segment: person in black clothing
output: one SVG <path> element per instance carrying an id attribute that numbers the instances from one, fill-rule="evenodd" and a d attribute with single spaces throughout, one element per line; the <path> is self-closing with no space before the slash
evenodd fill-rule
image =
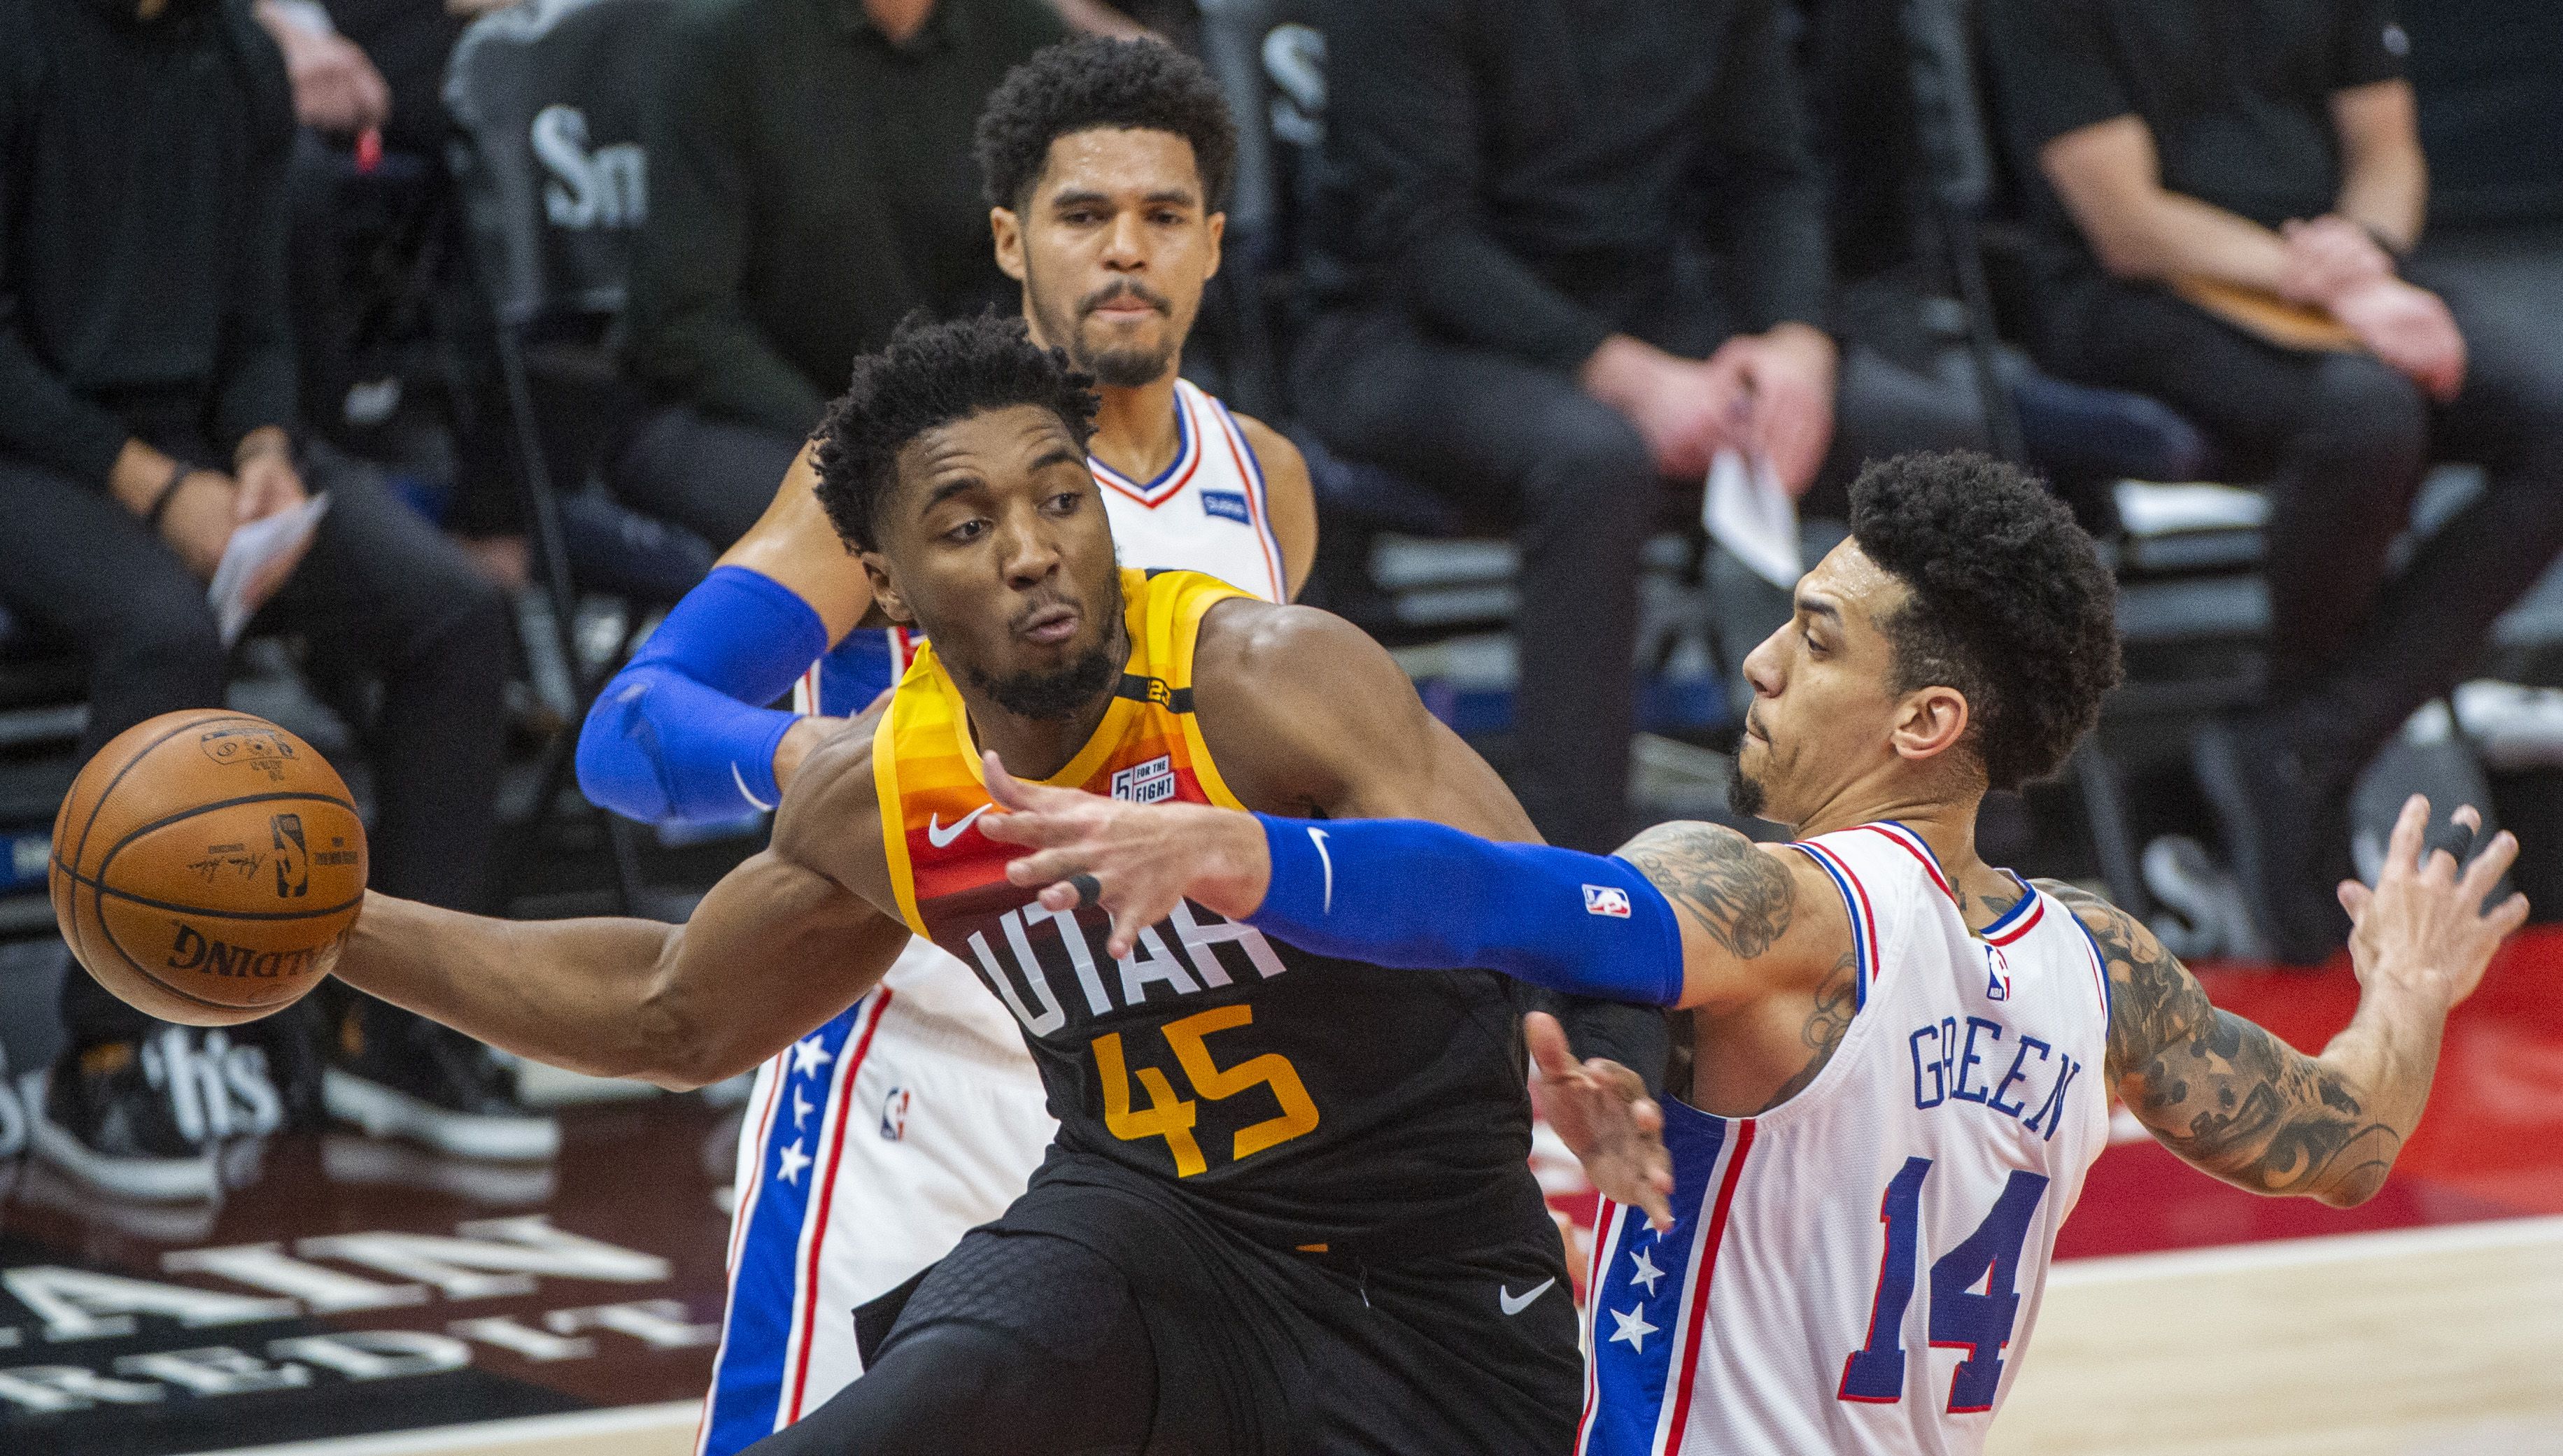
<path id="1" fill-rule="evenodd" d="M 723 549 L 754 524 L 858 353 L 884 343 L 896 320 L 920 307 L 936 317 L 1014 306 L 1015 286 L 996 268 L 969 148 L 980 105 L 1008 70 L 1066 34 L 1058 13 L 1042 0 L 683 0 L 669 31 L 666 87 L 645 129 L 652 195 L 635 254 L 625 364 L 658 405 L 622 446 L 610 477 L 628 505 L 688 527 Z"/>
<path id="2" fill-rule="evenodd" d="M 2200 424 L 2245 479 L 2266 479 L 2270 507 L 2265 567 L 2271 595 L 2270 680 L 2267 705 L 2211 726 L 2195 741 L 2197 764 L 2262 930 L 2288 960 L 2317 960 L 2344 941 L 2348 924 L 2328 890 L 2349 871 L 2347 792 L 2360 768 L 2414 711 L 2466 673 L 2496 619 L 2563 549 L 2563 376 L 2539 337 L 2547 322 L 2493 307 L 2464 266 L 2421 247 L 2428 180 L 2402 61 L 2409 44 L 2384 0 L 2282 0 L 2239 8 L 2212 0 L 1992 0 L 1985 17 L 2004 125 L 2044 243 L 2038 351 L 2064 376 L 2155 395 Z M 2333 351 L 2291 348 L 2181 296 L 2202 280 L 2329 313 L 2358 345 Z M 2388 560 L 2429 465 L 2450 458 L 2485 467 L 2484 489 L 2394 571 Z"/>
<path id="3" fill-rule="evenodd" d="M 0 0 L 0 604 L 87 654 L 91 699 L 82 754 L 151 715 L 223 701 L 227 656 L 205 588 L 236 525 L 302 503 L 306 489 L 295 453 L 295 368 L 286 305 L 283 180 L 294 120 L 280 54 L 238 0 Z M 330 496 L 317 535 L 291 574 L 262 581 L 252 631 L 304 637 L 315 678 L 332 685 L 379 678 L 374 880 L 447 905 L 486 907 L 510 637 L 504 601 L 458 552 L 361 471 L 332 467 L 312 483 Z M 29 1088 L 37 1150 L 102 1187 L 144 1197 L 211 1196 L 216 1190 L 207 1109 L 184 1032 L 164 1031 L 76 973 L 62 994 L 69 1047 Z M 547 1152 L 557 1129 L 519 1113 L 487 1051 L 389 1007 L 351 1002 L 338 1008 L 322 1090 L 328 1107 L 372 1126 L 498 1152 Z"/>
<path id="4" fill-rule="evenodd" d="M 1516 733 L 1523 746 L 1522 798 L 1550 840 L 1598 852 L 1625 839 L 1638 566 L 1667 480 L 1696 483 L 1721 447 L 1766 453 L 1793 491 L 1810 484 L 1832 437 L 1837 350 L 1820 327 L 1827 302 L 1826 220 L 1772 0 L 1639 1 L 1601 16 L 1563 0 L 1343 0 L 1318 7 L 1328 42 L 1327 197 L 1307 278 L 1319 313 L 1295 358 L 1296 396 L 1309 426 L 1337 452 L 1382 463 L 1518 520 L 1523 594 Z"/>

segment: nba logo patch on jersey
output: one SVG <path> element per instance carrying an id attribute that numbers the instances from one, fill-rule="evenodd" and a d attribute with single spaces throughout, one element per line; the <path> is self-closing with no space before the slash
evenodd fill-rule
<path id="1" fill-rule="evenodd" d="M 1161 755 L 1148 761 L 1117 771 L 1110 782 L 1110 796 L 1117 800 L 1148 804 L 1172 799 L 1177 794 L 1177 782 L 1170 755 Z"/>
<path id="2" fill-rule="evenodd" d="M 1582 886 L 1584 902 L 1588 914 L 1610 918 L 1629 919 L 1632 914 L 1631 901 L 1624 889 L 1586 884 Z"/>
<path id="3" fill-rule="evenodd" d="M 1253 524 L 1247 498 L 1243 493 L 1203 489 L 1199 494 L 1203 509 L 1206 515 L 1230 520 L 1242 524 Z"/>
<path id="4" fill-rule="evenodd" d="M 906 1088 L 893 1088 L 885 1097 L 880 1127 L 881 1137 L 887 1141 L 902 1141 L 911 1100 L 911 1093 Z"/>
<path id="5" fill-rule="evenodd" d="M 2011 998 L 2011 984 L 2007 958 L 1999 947 L 1987 943 L 1984 947 L 1987 962 L 1988 978 L 1985 994 L 1988 1000 L 2003 1001 Z"/>

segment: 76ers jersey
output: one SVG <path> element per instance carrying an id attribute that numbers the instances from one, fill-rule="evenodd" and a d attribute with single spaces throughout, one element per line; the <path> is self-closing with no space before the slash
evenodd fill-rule
<path id="1" fill-rule="evenodd" d="M 2106 1136 L 2105 1051 L 2109 1000 L 2102 960 L 2066 906 L 2033 889 L 1985 932 L 1971 932 L 1927 844 L 1891 821 L 1830 834 L 1793 846 L 1819 864 L 1843 895 L 1854 930 L 1856 1015 L 1831 1061 L 1805 1090 L 1757 1118 L 1715 1118 L 1667 1099 L 1665 1139 L 1676 1160 L 1675 1229 L 1658 1236 L 1638 1209 L 1603 1202 L 1591 1274 L 1591 1373 L 1578 1456 L 1781 1456 L 1785 1453 L 1968 1453 L 1979 1451 L 2033 1327 L 2056 1238 Z"/>

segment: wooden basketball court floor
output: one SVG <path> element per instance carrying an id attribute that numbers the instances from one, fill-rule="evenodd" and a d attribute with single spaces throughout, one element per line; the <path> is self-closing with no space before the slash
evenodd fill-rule
<path id="1" fill-rule="evenodd" d="M 2511 945 L 2452 1026 L 2430 1115 L 2383 1195 L 2352 1212 L 2241 1194 L 2184 1168 L 2129 1125 L 2094 1169 L 2066 1232 L 2027 1359 L 1989 1448 L 2006 1456 L 2563 1456 L 2563 929 L 2540 929 Z M 24 1421 L 0 1423 L 0 1451 L 220 1450 L 263 1456 L 683 1456 L 691 1450 L 697 1389 L 711 1352 L 670 1336 L 664 1348 L 597 1334 L 594 1344 L 617 1358 L 527 1362 L 505 1350 L 476 1345 L 483 1378 L 523 1391 L 479 1403 L 500 1419 L 466 1419 L 475 1398 L 417 1400 L 415 1425 L 259 1446 L 245 1421 L 227 1419 L 206 1443 L 87 1441 L 61 1446 Z M 452 1177 L 412 1186 L 400 1212 L 360 1181 L 296 1185 L 306 1223 L 334 1230 L 546 1210 L 558 1226 L 661 1258 L 667 1283 L 614 1295 L 654 1294 L 673 1325 L 716 1317 L 720 1226 L 706 1194 L 719 1175 L 714 1114 L 675 1106 L 580 1113 L 550 1192 L 496 1207 Z M 2345 1022 L 2355 1002 L 2355 981 L 2342 963 L 2316 975 L 2228 967 L 2206 973 L 2215 997 L 2310 1049 Z M 28 1227 L 24 1189 L 0 1226 L 0 1252 L 28 1234 L 92 1268 L 159 1263 L 127 1233 L 81 1232 L 56 1209 Z M 578 1326 L 503 1297 L 471 1305 L 538 1329 Z M 239 1227 L 231 1211 L 191 1243 L 246 1243 L 279 1233 Z M 444 1309 L 386 1312 L 372 1323 L 463 1330 Z M 65 1351 L 31 1338 L 0 1353 L 0 1370 Z M 252 1189 L 234 1202 L 271 1221 L 287 1200 Z M 549 1280 L 538 1304 L 566 1305 L 569 1285 Z M 635 1168 L 636 1155 L 656 1137 L 663 1165 Z M 151 1412 L 163 1421 L 183 1413 L 174 1400 Z"/>

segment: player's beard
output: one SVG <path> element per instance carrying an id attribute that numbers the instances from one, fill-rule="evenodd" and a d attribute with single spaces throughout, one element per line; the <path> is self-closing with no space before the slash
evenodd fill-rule
<path id="1" fill-rule="evenodd" d="M 972 665 L 966 672 L 973 686 L 1014 716 L 1036 720 L 1069 719 L 1090 706 L 1117 682 L 1122 665 L 1120 624 L 1126 609 L 1115 559 L 1103 636 L 1093 647 L 1057 669 L 1021 672 L 998 677 Z"/>
<path id="2" fill-rule="evenodd" d="M 1727 804 L 1730 811 L 1741 816 L 1759 818 L 1766 802 L 1764 787 L 1760 782 L 1744 773 L 1740 753 L 1731 761 L 1729 778 L 1726 790 Z"/>
<path id="3" fill-rule="evenodd" d="M 1078 368 L 1091 374 L 1100 385 L 1113 388 L 1138 388 L 1154 382 L 1168 371 L 1174 357 L 1170 303 L 1154 291 L 1124 279 L 1081 299 L 1070 315 L 1063 317 L 1049 306 L 1040 289 L 1030 289 L 1034 311 L 1041 318 L 1044 332 L 1060 343 Z M 1168 321 L 1168 339 L 1155 348 L 1088 348 L 1082 325 L 1100 305 L 1125 296 L 1134 297 L 1156 309 Z"/>

